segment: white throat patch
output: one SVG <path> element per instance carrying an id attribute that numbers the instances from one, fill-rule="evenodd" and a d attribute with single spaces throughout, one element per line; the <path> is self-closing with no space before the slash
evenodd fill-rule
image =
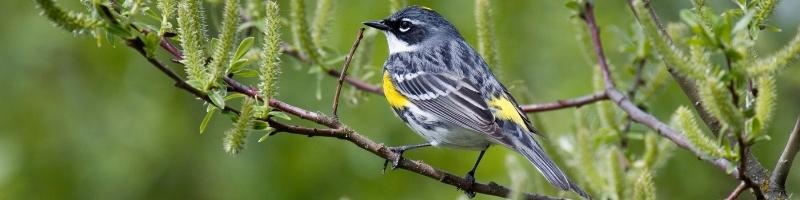
<path id="1" fill-rule="evenodd" d="M 383 33 L 385 33 L 387 40 L 390 54 L 393 54 L 403 52 L 408 52 L 413 51 L 417 49 L 417 45 L 410 45 L 406 42 L 403 41 L 399 39 L 393 34 L 387 31 Z"/>

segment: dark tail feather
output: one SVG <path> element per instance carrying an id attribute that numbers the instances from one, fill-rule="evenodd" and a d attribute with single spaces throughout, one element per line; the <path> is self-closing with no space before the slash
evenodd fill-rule
<path id="1" fill-rule="evenodd" d="M 528 159 L 532 163 L 533 163 L 538 170 L 546 179 L 551 184 L 563 190 L 571 190 L 583 197 L 589 199 L 591 199 L 590 195 L 583 190 L 569 179 L 566 175 L 545 153 L 539 144 L 530 136 L 521 138 L 520 139 L 523 144 L 519 145 L 515 145 L 516 150 Z"/>

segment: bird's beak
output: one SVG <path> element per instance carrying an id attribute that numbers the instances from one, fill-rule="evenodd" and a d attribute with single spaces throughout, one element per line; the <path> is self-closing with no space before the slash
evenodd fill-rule
<path id="1" fill-rule="evenodd" d="M 365 25 L 379 30 L 385 31 L 390 29 L 390 27 L 385 24 L 383 20 L 377 20 L 379 21 L 374 21 L 366 22 L 362 23 Z"/>

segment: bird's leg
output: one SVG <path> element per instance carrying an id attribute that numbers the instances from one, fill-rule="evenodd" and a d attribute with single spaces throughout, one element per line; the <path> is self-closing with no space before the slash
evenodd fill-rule
<path id="1" fill-rule="evenodd" d="M 399 154 L 399 156 L 395 159 L 387 159 L 384 163 L 383 171 L 385 172 L 385 170 L 390 160 L 392 161 L 392 169 L 394 169 L 398 166 L 400 161 L 402 158 L 403 154 L 405 151 L 423 147 L 428 147 L 432 145 L 429 143 L 422 143 L 424 144 L 409 145 L 394 147 L 388 147 L 389 150 L 395 153 Z"/>
<path id="2" fill-rule="evenodd" d="M 476 162 L 470 171 L 466 174 L 465 179 L 470 182 L 470 186 L 468 188 L 464 189 L 465 194 L 470 198 L 474 198 L 476 194 L 473 190 L 472 192 L 472 187 L 475 183 L 475 179 L 474 175 L 477 168 L 488 147 L 483 149 L 480 153 Z"/>

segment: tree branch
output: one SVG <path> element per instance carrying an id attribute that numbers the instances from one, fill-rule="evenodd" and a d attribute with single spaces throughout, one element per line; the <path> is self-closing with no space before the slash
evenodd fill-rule
<path id="1" fill-rule="evenodd" d="M 700 97 L 694 81 L 679 73 L 675 70 L 671 63 L 664 62 L 670 74 L 690 101 L 700 117 L 709 128 L 714 135 L 718 135 L 721 128 L 720 122 L 709 114 L 700 100 Z M 654 21 L 664 39 L 669 45 L 673 44 L 673 40 L 669 35 L 652 7 L 649 0 L 643 0 L 644 3 L 649 12 L 644 14 L 649 14 Z M 634 16 L 639 23 L 647 23 L 641 21 L 640 17 L 641 13 L 637 13 L 633 2 L 637 0 L 628 0 L 628 4 L 634 15 Z"/>
<path id="2" fill-rule="evenodd" d="M 741 182 L 727 198 L 724 199 L 727 200 L 733 200 L 737 199 L 739 195 L 743 192 L 747 185 L 745 182 Z"/>
<path id="3" fill-rule="evenodd" d="M 362 39 L 365 28 L 361 27 L 358 32 L 357 38 L 352 46 L 343 63 L 341 76 L 339 76 L 338 83 L 336 89 L 332 107 L 332 114 L 334 118 L 338 118 L 337 113 L 342 86 L 347 75 L 347 71 L 350 64 L 352 60 L 352 58 Z"/>
<path id="4" fill-rule="evenodd" d="M 310 136 L 332 137 L 348 141 L 384 159 L 395 159 L 401 155 L 389 150 L 383 145 L 375 142 L 342 125 L 334 118 L 328 117 L 322 114 L 302 109 L 275 99 L 269 99 L 269 105 L 278 110 L 301 118 L 330 128 L 310 128 L 284 124 L 270 119 L 259 119 L 267 122 L 278 131 L 294 134 Z M 468 188 L 475 192 L 495 196 L 508 198 L 511 193 L 510 188 L 491 182 L 487 184 L 479 183 L 474 183 L 458 176 L 435 168 L 420 161 L 402 159 L 398 167 L 439 181 L 446 184 L 451 185 L 463 190 Z M 175 86 L 203 100 L 208 103 L 212 103 L 211 99 L 204 93 L 194 88 L 184 81 L 178 74 L 156 59 L 147 56 L 144 43 L 141 38 L 137 38 L 126 40 L 127 45 L 134 49 L 144 57 L 155 67 L 175 82 Z M 264 100 L 258 97 L 257 91 L 229 77 L 224 77 L 225 82 L 231 91 L 241 93 L 259 100 Z M 529 193 L 522 193 L 523 199 L 536 200 L 557 200 L 561 198 Z M 180 59 L 180 51 L 168 42 L 162 42 L 161 46 L 176 59 Z M 223 111 L 239 113 L 234 109 L 226 106 Z"/>
<path id="5" fill-rule="evenodd" d="M 592 103 L 603 100 L 607 100 L 608 98 L 605 92 L 595 92 L 595 93 L 570 99 L 558 100 L 554 102 L 535 104 L 522 105 L 520 106 L 523 111 L 527 113 L 532 113 L 548 111 L 556 110 L 573 107 L 577 108 Z"/>
<path id="6" fill-rule="evenodd" d="M 796 155 L 800 149 L 800 116 L 799 116 L 791 133 L 788 140 L 784 150 L 779 158 L 771 176 L 769 183 L 768 196 L 774 197 L 778 196 L 785 197 L 787 196 L 785 189 L 785 183 L 790 170 L 793 164 L 794 159 Z"/>
<path id="7" fill-rule="evenodd" d="M 636 122 L 644 125 L 654 130 L 660 135 L 670 140 L 680 147 L 690 151 L 701 159 L 711 163 L 724 171 L 732 169 L 732 164 L 727 160 L 720 158 L 711 158 L 691 144 L 683 135 L 672 129 L 667 125 L 648 113 L 643 111 L 634 104 L 621 92 L 613 86 L 613 83 L 606 82 L 606 93 L 609 99 L 613 101 L 618 107 L 628 114 L 631 119 Z M 602 51 L 602 44 L 600 40 L 599 30 L 594 19 L 593 7 L 587 1 L 583 16 L 590 32 L 593 46 L 595 46 L 594 50 L 605 81 L 613 80 L 605 57 Z M 732 170 L 731 174 L 739 175 L 736 170 Z"/>
<path id="8" fill-rule="evenodd" d="M 720 122 L 713 117 L 707 111 L 701 101 L 694 81 L 682 75 L 673 69 L 670 62 L 664 62 L 667 67 L 669 72 L 687 96 L 700 117 L 713 133 L 718 136 L 720 135 L 721 127 Z M 740 155 L 746 163 L 745 162 L 747 171 L 742 172 L 744 176 L 747 176 L 754 184 L 750 186 L 758 186 L 766 184 L 768 177 L 767 171 L 754 155 L 753 155 L 751 151 L 746 151 L 744 155 Z M 673 41 L 660 21 L 658 16 L 648 0 L 643 0 L 645 4 L 644 5 L 648 12 L 657 26 L 662 36 L 670 45 Z M 643 13 L 637 13 L 633 2 L 634 0 L 629 0 L 628 2 L 629 6 L 633 12 L 636 19 L 641 23 L 647 23 L 641 21 L 639 15 Z M 739 174 L 735 173 L 731 173 L 732 177 L 739 178 Z"/>
<path id="9" fill-rule="evenodd" d="M 573 107 L 579 107 L 588 104 L 607 99 L 607 97 L 604 92 L 596 92 L 596 93 L 571 99 L 561 100 L 554 102 L 535 104 L 520 105 L 523 112 L 530 113 L 542 112 L 556 110 Z M 380 86 L 373 85 L 361 80 L 345 76 L 345 82 L 360 90 L 378 95 L 383 95 L 383 91 Z M 307 63 L 311 63 L 312 61 L 298 51 L 293 47 L 287 44 L 282 44 L 282 50 L 284 54 L 289 55 L 302 62 Z M 342 73 L 339 71 L 334 69 L 330 69 L 325 72 L 332 77 L 342 77 Z"/>

